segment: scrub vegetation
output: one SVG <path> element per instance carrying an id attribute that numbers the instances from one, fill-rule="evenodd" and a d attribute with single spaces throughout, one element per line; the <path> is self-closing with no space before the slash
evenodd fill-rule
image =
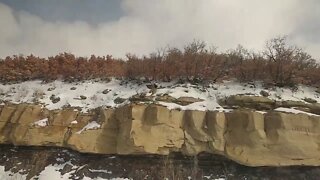
<path id="1" fill-rule="evenodd" d="M 32 55 L 28 56 L 16 55 L 0 60 L 0 79 L 1 83 L 15 83 L 32 80 L 42 80 L 46 82 L 52 81 L 57 79 L 72 82 L 93 79 L 106 79 L 112 77 L 124 79 L 143 79 L 149 81 L 164 81 L 166 82 L 174 80 L 190 81 L 199 83 L 204 82 L 218 82 L 224 80 L 236 79 L 241 82 L 248 82 L 261 81 L 265 86 L 293 87 L 298 84 L 310 85 L 316 87 L 320 86 L 320 64 L 301 48 L 290 45 L 287 41 L 286 37 L 279 37 L 267 41 L 264 50 L 260 52 L 252 52 L 239 45 L 236 49 L 218 53 L 215 48 L 209 49 L 204 42 L 199 41 L 195 41 L 186 46 L 182 50 L 177 48 L 169 48 L 149 54 L 151 55 L 141 57 L 131 54 L 127 54 L 126 58 L 121 59 L 112 57 L 111 55 L 104 56 L 78 57 L 69 53 L 62 53 L 53 57 L 42 58 Z"/>

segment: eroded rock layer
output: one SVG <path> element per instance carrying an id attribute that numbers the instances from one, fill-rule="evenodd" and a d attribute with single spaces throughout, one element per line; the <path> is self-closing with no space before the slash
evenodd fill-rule
<path id="1" fill-rule="evenodd" d="M 81 113 L 72 108 L 52 111 L 42 108 L 38 105 L 21 104 L 17 105 L 7 105 L 0 107 L 0 144 L 13 144 L 17 146 L 47 146 L 66 147 L 81 152 L 103 154 L 151 154 L 166 155 L 172 152 L 181 152 L 187 155 L 195 155 L 201 152 L 219 154 L 245 165 L 252 166 L 274 166 L 305 165 L 320 166 L 320 117 L 303 114 L 294 114 L 271 111 L 263 113 L 242 109 L 229 112 L 193 111 L 171 110 L 159 105 L 129 105 L 113 109 L 98 108 L 89 113 Z"/>

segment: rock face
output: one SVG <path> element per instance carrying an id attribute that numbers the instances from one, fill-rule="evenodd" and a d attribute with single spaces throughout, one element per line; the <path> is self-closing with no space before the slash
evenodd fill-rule
<path id="1" fill-rule="evenodd" d="M 275 101 L 263 96 L 256 96 L 238 95 L 234 95 L 222 100 L 220 100 L 220 104 L 221 104 L 228 107 L 235 108 L 248 108 L 258 110 L 272 110 L 280 107 L 293 108 L 297 108 L 302 110 L 303 111 L 309 112 L 315 114 L 320 115 L 320 104 L 315 101 L 316 100 L 310 99 L 306 100 L 310 102 L 309 103 L 305 103 L 301 101 L 294 101 L 290 100 L 286 101 Z"/>
<path id="2" fill-rule="evenodd" d="M 166 155 L 172 152 L 181 152 L 187 155 L 194 155 L 205 152 L 222 155 L 239 163 L 250 166 L 274 166 L 305 165 L 320 166 L 320 117 L 303 114 L 294 114 L 271 111 L 264 114 L 250 110 L 236 110 L 229 112 L 193 111 L 189 110 L 183 111 L 171 110 L 159 105 L 128 105 L 114 109 L 99 108 L 89 113 L 80 113 L 71 108 L 67 109 L 51 111 L 44 109 L 37 105 L 19 104 L 21 105 L 7 105 L 0 107 L 0 143 L 28 146 L 51 146 L 66 147 L 80 152 L 104 154 L 153 154 Z M 273 102 L 265 102 L 268 104 Z"/>

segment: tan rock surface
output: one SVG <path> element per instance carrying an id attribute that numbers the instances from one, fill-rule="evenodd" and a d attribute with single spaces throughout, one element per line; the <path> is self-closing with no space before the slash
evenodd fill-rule
<path id="1" fill-rule="evenodd" d="M 40 127 L 20 126 L 16 126 L 12 131 L 10 135 L 11 142 L 15 145 L 20 145 L 41 146 L 61 146 L 63 145 L 64 137 L 67 131 L 67 127 L 52 126 Z"/>
<path id="2" fill-rule="evenodd" d="M 206 152 L 220 154 L 240 163 L 250 166 L 274 166 L 297 165 L 307 165 L 320 166 L 320 117 L 303 114 L 294 114 L 271 111 L 264 114 L 250 110 L 239 109 L 227 113 L 219 112 L 188 111 L 171 110 L 159 105 L 128 105 L 114 109 L 99 108 L 94 111 L 85 114 L 69 109 L 49 111 L 36 105 L 20 104 L 22 105 L 7 105 L 0 108 L 0 143 L 5 144 L 40 146 L 60 146 L 70 148 L 80 152 L 107 154 L 153 154 L 166 155 L 172 152 L 181 152 L 187 155 L 195 155 L 202 152 Z M 33 123 L 45 118 L 49 118 L 47 124 L 40 126 Z M 88 123 L 94 123 L 96 127 L 88 127 Z"/>
<path id="3" fill-rule="evenodd" d="M 229 97 L 225 100 L 220 103 L 230 106 L 246 107 L 256 109 L 262 110 L 266 109 L 269 110 L 274 108 L 276 102 L 266 97 L 262 96 L 256 96 L 238 95 L 234 95 Z"/>
<path id="4" fill-rule="evenodd" d="M 183 118 L 182 113 L 178 111 L 171 111 L 161 106 L 156 106 L 152 105 L 147 107 L 143 106 L 134 106 L 132 109 L 132 127 L 130 132 L 131 138 L 132 136 L 134 146 L 140 147 L 143 152 L 141 153 L 160 154 L 169 154 L 170 150 L 179 150 L 184 142 L 184 136 L 182 128 L 181 130 L 181 125 Z"/>
<path id="5" fill-rule="evenodd" d="M 209 136 L 213 139 L 212 140 L 209 144 L 210 148 L 217 152 L 218 153 L 222 153 L 224 152 L 225 144 L 225 140 L 224 136 L 226 131 L 226 120 L 225 113 L 219 112 L 207 112 L 206 120 L 206 124 L 208 131 Z"/>
<path id="6" fill-rule="evenodd" d="M 68 126 L 71 122 L 75 120 L 78 113 L 77 111 L 73 111 L 75 110 L 71 108 L 70 109 L 58 110 L 52 111 L 52 114 L 51 112 L 49 117 L 50 124 L 51 124 L 55 126 Z"/>
<path id="7" fill-rule="evenodd" d="M 73 124 L 72 127 L 66 136 L 66 146 L 70 147 L 75 150 L 82 152 L 98 153 L 107 154 L 116 154 L 117 152 L 116 144 L 117 134 L 118 128 L 117 130 L 117 125 L 113 122 L 112 118 L 113 112 L 112 110 L 100 110 L 100 119 L 95 119 L 101 126 L 100 128 L 94 129 L 83 130 L 84 127 L 89 123 L 94 120 L 94 116 L 97 118 L 97 114 L 87 115 L 79 115 L 75 120 L 78 124 Z"/>

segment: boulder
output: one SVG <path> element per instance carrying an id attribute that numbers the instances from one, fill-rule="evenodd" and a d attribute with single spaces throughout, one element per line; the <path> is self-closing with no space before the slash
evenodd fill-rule
<path id="1" fill-rule="evenodd" d="M 180 105 L 184 106 L 197 102 L 201 102 L 205 100 L 197 98 L 191 97 L 180 97 L 178 98 L 177 98 L 175 103 Z"/>
<path id="2" fill-rule="evenodd" d="M 268 92 L 264 90 L 262 90 L 261 92 L 260 90 L 260 95 L 264 96 L 262 97 L 266 97 L 270 96 L 269 92 Z"/>
<path id="3" fill-rule="evenodd" d="M 160 101 L 165 102 L 172 103 L 176 101 L 176 98 L 173 97 L 169 95 L 165 94 L 161 96 L 157 96 L 155 99 L 156 101 Z"/>
<path id="4" fill-rule="evenodd" d="M 114 100 L 115 105 L 116 104 L 120 104 L 126 101 L 126 99 L 118 97 L 115 99 Z"/>
<path id="5" fill-rule="evenodd" d="M 170 103 L 174 103 L 184 106 L 197 102 L 200 102 L 204 100 L 192 97 L 183 97 L 175 98 L 169 95 L 162 95 L 164 96 L 160 96 L 156 97 L 157 102 L 158 101 L 161 101 Z"/>
<path id="6" fill-rule="evenodd" d="M 106 89 L 102 91 L 103 94 L 107 94 L 112 90 L 108 89 Z"/>
<path id="7" fill-rule="evenodd" d="M 254 96 L 238 95 L 234 95 L 229 97 L 223 102 L 220 102 L 223 104 L 229 106 L 245 107 L 260 110 L 270 110 L 274 108 L 275 106 L 275 101 L 270 99 L 266 97 L 260 96 Z"/>
<path id="8" fill-rule="evenodd" d="M 51 100 L 53 104 L 58 103 L 60 101 L 60 97 L 54 96 L 56 95 L 51 95 L 50 97 L 50 101 Z"/>
<path id="9" fill-rule="evenodd" d="M 310 98 L 304 98 L 304 102 L 305 101 L 309 103 L 317 103 L 317 100 Z"/>
<path id="10" fill-rule="evenodd" d="M 153 98 L 155 97 L 151 96 L 147 96 L 144 94 L 138 94 L 134 95 L 128 99 L 132 102 L 144 102 L 153 101 Z"/>

